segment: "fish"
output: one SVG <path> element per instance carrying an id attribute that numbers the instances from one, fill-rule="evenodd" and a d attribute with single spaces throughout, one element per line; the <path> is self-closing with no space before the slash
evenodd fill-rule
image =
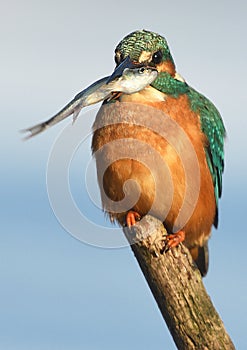
<path id="1" fill-rule="evenodd" d="M 95 82 L 79 93 L 63 108 L 59 112 L 49 119 L 45 121 L 28 128 L 21 130 L 21 132 L 30 133 L 23 138 L 26 140 L 31 138 L 34 136 L 39 134 L 73 114 L 73 122 L 75 122 L 82 108 L 103 101 L 113 99 L 116 93 L 132 94 L 142 90 L 156 79 L 158 73 L 156 69 L 152 67 L 140 67 L 136 68 L 128 68 L 124 69 L 123 74 L 119 77 L 117 77 L 113 80 L 109 80 L 110 76 L 102 78 Z"/>

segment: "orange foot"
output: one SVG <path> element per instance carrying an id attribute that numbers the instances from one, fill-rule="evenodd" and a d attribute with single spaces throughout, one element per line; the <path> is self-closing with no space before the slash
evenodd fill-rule
<path id="1" fill-rule="evenodd" d="M 133 211 L 129 211 L 127 214 L 126 219 L 126 223 L 129 228 L 134 225 L 136 224 L 136 220 L 140 220 L 141 216 L 137 212 Z"/>
<path id="2" fill-rule="evenodd" d="M 184 231 L 179 231 L 173 234 L 170 234 L 166 236 L 166 247 L 165 251 L 169 251 L 168 250 L 179 245 L 179 243 L 183 242 L 185 239 L 185 235 Z"/>

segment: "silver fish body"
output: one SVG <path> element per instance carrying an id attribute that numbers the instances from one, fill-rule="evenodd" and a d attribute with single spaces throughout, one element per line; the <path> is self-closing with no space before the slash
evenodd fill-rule
<path id="1" fill-rule="evenodd" d="M 105 77 L 95 82 L 75 96 L 73 100 L 68 103 L 65 107 L 52 117 L 46 121 L 21 131 L 31 133 L 24 139 L 28 139 L 42 132 L 66 118 L 72 114 L 73 114 L 73 120 L 75 121 L 82 108 L 104 100 L 111 99 L 116 92 L 130 94 L 143 90 L 148 85 L 152 83 L 156 79 L 158 72 L 154 68 L 148 67 L 141 67 L 132 69 L 126 68 L 121 76 L 107 83 L 109 77 Z"/>

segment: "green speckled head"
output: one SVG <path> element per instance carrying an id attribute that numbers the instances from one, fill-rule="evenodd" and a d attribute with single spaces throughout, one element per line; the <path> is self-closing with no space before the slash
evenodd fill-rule
<path id="1" fill-rule="evenodd" d="M 124 38 L 117 46 L 115 51 L 116 55 L 115 60 L 118 65 L 125 57 L 129 56 L 132 61 L 135 62 L 145 61 L 145 58 L 147 58 L 147 62 L 151 63 L 152 54 L 158 51 L 162 52 L 162 61 L 170 61 L 174 64 L 167 42 L 165 38 L 153 32 L 144 30 L 139 30 L 141 31 L 136 31 L 131 33 Z M 150 53 L 150 55 L 147 54 Z"/>

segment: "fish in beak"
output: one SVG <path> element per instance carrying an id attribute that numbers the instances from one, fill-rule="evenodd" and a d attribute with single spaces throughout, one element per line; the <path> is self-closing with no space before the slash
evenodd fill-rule
<path id="1" fill-rule="evenodd" d="M 71 101 L 61 110 L 51 118 L 43 122 L 21 131 L 29 134 L 24 139 L 28 139 L 44 131 L 64 119 L 73 114 L 73 121 L 75 121 L 82 108 L 108 99 L 110 100 L 116 92 L 130 94 L 140 91 L 153 82 L 156 78 L 158 73 L 155 68 L 139 66 L 133 64 L 128 56 L 115 70 L 111 76 L 105 77 L 95 82 L 75 96 L 75 98 Z"/>

